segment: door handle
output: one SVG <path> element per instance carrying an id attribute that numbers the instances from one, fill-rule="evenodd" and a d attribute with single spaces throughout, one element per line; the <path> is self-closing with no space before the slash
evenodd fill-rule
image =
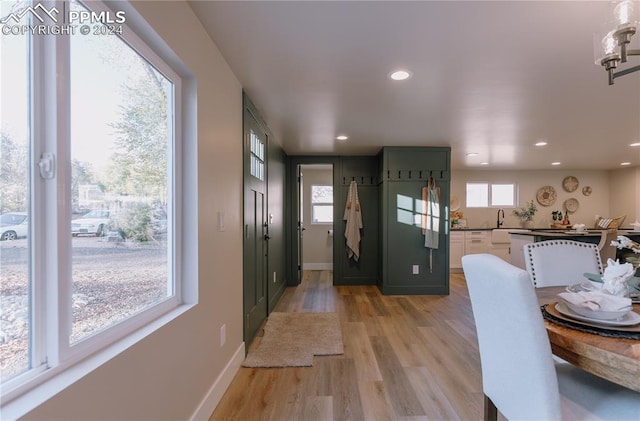
<path id="1" fill-rule="evenodd" d="M 271 237 L 269 235 L 265 234 L 264 236 L 264 240 L 270 240 Z"/>

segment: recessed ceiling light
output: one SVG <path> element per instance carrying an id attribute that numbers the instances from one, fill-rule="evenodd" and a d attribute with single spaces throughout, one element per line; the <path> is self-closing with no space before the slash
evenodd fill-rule
<path id="1" fill-rule="evenodd" d="M 344 135 L 339 135 L 335 138 L 338 140 L 347 140 L 348 138 L 348 136 Z"/>
<path id="2" fill-rule="evenodd" d="M 411 77 L 411 72 L 410 72 L 406 70 L 396 70 L 389 74 L 389 78 L 396 81 L 400 81 L 405 80 Z"/>
<path id="3" fill-rule="evenodd" d="M 556 166 L 561 165 L 561 162 L 552 162 L 551 165 Z"/>
<path id="4" fill-rule="evenodd" d="M 480 165 L 489 165 L 489 163 L 487 162 L 481 162 Z"/>
<path id="5" fill-rule="evenodd" d="M 545 141 L 542 141 L 535 143 L 535 146 L 546 146 L 548 143 Z"/>
<path id="6" fill-rule="evenodd" d="M 631 162 L 623 162 L 619 164 L 622 166 L 626 166 L 631 165 Z"/>
<path id="7" fill-rule="evenodd" d="M 637 143 L 633 143 L 628 146 L 635 147 L 640 146 L 640 142 L 635 142 Z"/>
<path id="8" fill-rule="evenodd" d="M 466 156 L 470 156 L 469 157 L 473 156 L 477 156 L 479 154 L 474 152 L 473 152 L 471 153 L 466 153 Z"/>

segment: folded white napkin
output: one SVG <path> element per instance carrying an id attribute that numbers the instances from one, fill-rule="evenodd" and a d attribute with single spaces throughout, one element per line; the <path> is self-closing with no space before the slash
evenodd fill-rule
<path id="1" fill-rule="evenodd" d="M 595 291 L 567 292 L 559 293 L 559 296 L 572 304 L 590 309 L 596 311 L 620 311 L 631 307 L 631 298 L 612 295 L 602 291 L 597 290 Z"/>
<path id="2" fill-rule="evenodd" d="M 610 294 L 619 295 L 625 295 L 628 291 L 628 281 L 635 274 L 635 269 L 631 263 L 619 263 L 618 260 L 608 259 L 607 265 L 602 276 L 603 285 L 602 289 Z"/>

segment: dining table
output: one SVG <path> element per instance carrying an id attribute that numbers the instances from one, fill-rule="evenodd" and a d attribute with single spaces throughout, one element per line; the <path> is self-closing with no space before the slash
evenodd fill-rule
<path id="1" fill-rule="evenodd" d="M 579 324 L 567 323 L 545 316 L 545 325 L 553 354 L 574 365 L 586 371 L 633 390 L 640 392 L 640 336 L 632 337 L 620 337 L 613 332 L 613 336 L 608 336 L 606 327 L 589 331 L 589 329 L 581 329 Z M 537 287 L 536 292 L 540 306 L 553 305 L 560 300 L 557 294 L 564 291 L 566 287 Z M 640 304 L 633 304 L 632 310 L 640 315 Z"/>

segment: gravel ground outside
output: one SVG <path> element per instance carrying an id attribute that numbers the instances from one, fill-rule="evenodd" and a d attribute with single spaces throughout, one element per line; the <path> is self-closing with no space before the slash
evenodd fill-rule
<path id="1" fill-rule="evenodd" d="M 70 341 L 74 343 L 143 309 L 167 296 L 167 250 L 165 241 L 142 243 L 126 243 L 108 242 L 106 238 L 73 237 L 72 280 L 73 322 Z M 27 348 L 29 331 L 28 294 L 28 252 L 26 239 L 0 242 L 0 366 L 1 378 L 6 379 L 28 367 Z"/>

